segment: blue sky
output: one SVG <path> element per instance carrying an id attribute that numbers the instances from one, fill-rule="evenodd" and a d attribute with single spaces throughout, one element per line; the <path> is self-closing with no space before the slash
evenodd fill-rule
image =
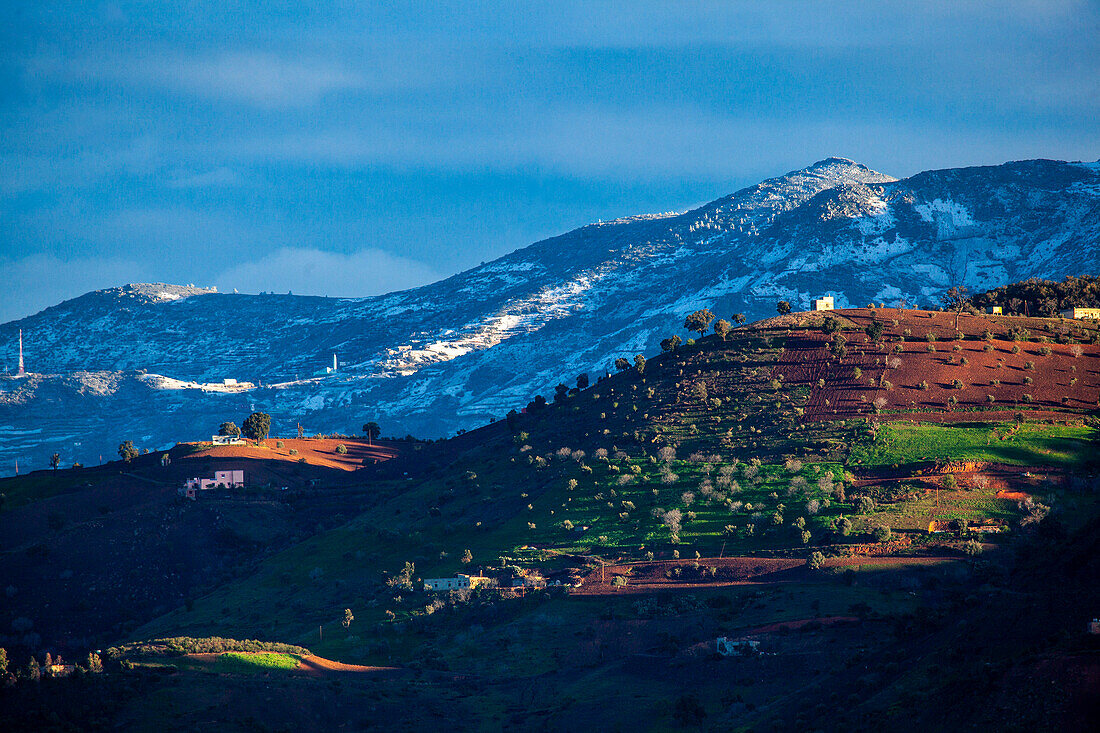
<path id="1" fill-rule="evenodd" d="M 359 296 L 422 284 L 596 219 L 685 208 L 834 154 L 900 177 L 928 169 L 1037 157 L 1096 160 L 1100 154 L 1100 8 L 1096 1 L 962 2 L 714 2 L 333 3 L 303 10 L 304 2 L 42 3 L 3 2 L 0 29 L 0 323 L 90 290 L 137 280 L 218 285 L 219 289 Z"/>

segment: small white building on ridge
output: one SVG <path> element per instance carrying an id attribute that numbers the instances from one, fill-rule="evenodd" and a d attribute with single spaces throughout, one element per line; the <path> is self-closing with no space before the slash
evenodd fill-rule
<path id="1" fill-rule="evenodd" d="M 821 298 L 814 300 L 814 311 L 828 311 L 834 309 L 834 300 L 833 296 L 824 296 Z"/>
<path id="2" fill-rule="evenodd" d="M 447 591 L 477 588 L 490 582 L 490 578 L 482 576 L 472 576 L 464 574 L 457 574 L 456 576 L 447 578 L 430 578 L 424 580 L 424 584 L 425 590 L 434 591 Z"/>
<path id="3" fill-rule="evenodd" d="M 1064 318 L 1071 319 L 1079 319 L 1100 320 L 1100 308 L 1073 307 L 1060 311 L 1060 315 Z"/>
<path id="4" fill-rule="evenodd" d="M 243 470 L 215 471 L 213 479 L 199 477 L 187 479 L 180 493 L 187 498 L 195 499 L 198 491 L 209 490 L 219 488 L 242 488 L 245 484 Z"/>

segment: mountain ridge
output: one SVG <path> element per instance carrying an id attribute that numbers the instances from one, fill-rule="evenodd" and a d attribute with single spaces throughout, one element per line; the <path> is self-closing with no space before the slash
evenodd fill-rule
<path id="1" fill-rule="evenodd" d="M 85 295 L 0 327 L 0 351 L 11 354 L 17 327 L 24 329 L 29 370 L 70 375 L 67 389 L 55 384 L 48 400 L 22 392 L 19 415 L 13 406 L 18 387 L 0 384 L 0 424 L 19 429 L 39 419 L 56 426 L 46 408 L 73 411 L 81 425 L 75 435 L 108 434 L 116 444 L 123 426 L 155 447 L 169 435 L 154 416 L 161 413 L 194 423 L 196 437 L 252 406 L 272 413 L 284 428 L 301 421 L 312 431 L 351 431 L 367 419 L 379 419 L 389 432 L 435 436 L 482 423 L 581 373 L 607 369 L 616 356 L 652 352 L 660 339 L 679 329 L 684 313 L 706 305 L 723 317 L 739 311 L 751 319 L 770 314 L 780 298 L 805 309 L 813 297 L 832 293 L 839 307 L 881 301 L 929 304 L 951 285 L 985 288 L 1021 279 L 1091 273 L 1100 257 L 1100 170 L 1076 164 L 1038 160 L 922 173 L 898 180 L 848 159 L 828 158 L 802 169 L 761 182 L 685 212 L 631 217 L 591 224 L 524 247 L 489 263 L 418 288 L 366 298 L 232 294 L 160 284 L 132 285 Z M 155 390 L 132 375 L 126 388 L 101 396 L 71 374 L 144 370 L 186 383 L 217 384 L 228 378 L 254 382 L 256 390 L 215 395 L 201 389 Z M 44 439 L 0 440 L 0 465 L 21 454 L 42 454 Z M 335 374 L 323 373 L 336 352 L 341 366 Z"/>

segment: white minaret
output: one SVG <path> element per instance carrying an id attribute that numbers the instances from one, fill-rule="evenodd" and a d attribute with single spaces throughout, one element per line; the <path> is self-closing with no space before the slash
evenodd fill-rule
<path id="1" fill-rule="evenodd" d="M 20 328 L 19 333 L 19 355 L 17 372 L 17 376 L 24 376 L 25 372 L 23 352 L 22 331 Z"/>
<path id="2" fill-rule="evenodd" d="M 333 362 L 332 371 L 335 372 L 337 371 L 337 356 L 334 352 L 333 355 Z"/>

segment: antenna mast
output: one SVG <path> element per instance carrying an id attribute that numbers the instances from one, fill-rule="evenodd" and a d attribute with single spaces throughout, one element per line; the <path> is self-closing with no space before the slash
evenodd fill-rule
<path id="1" fill-rule="evenodd" d="M 19 354 L 18 363 L 17 376 L 24 376 L 25 374 L 23 350 L 22 329 L 19 329 Z"/>

